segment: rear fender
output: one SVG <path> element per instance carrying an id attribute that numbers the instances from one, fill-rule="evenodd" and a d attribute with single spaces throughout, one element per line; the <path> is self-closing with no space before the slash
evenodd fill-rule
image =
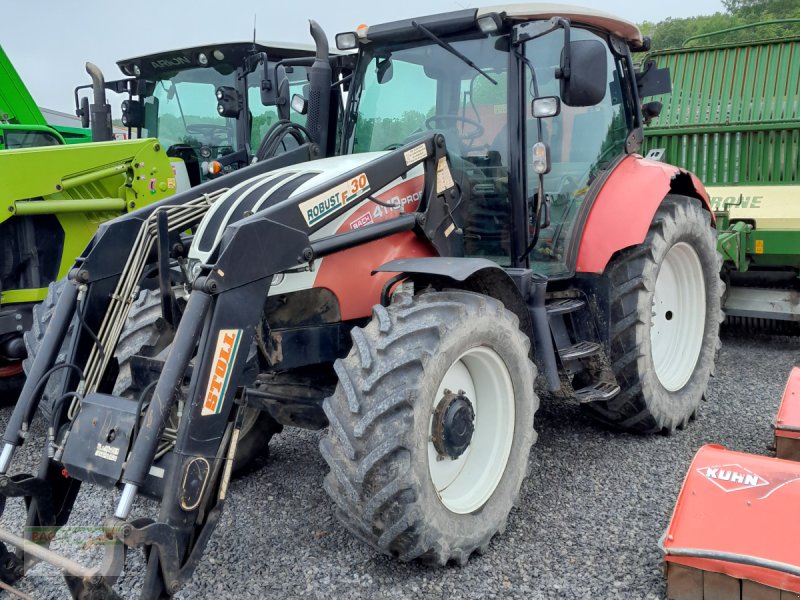
<path id="1" fill-rule="evenodd" d="M 714 219 L 707 192 L 697 177 L 692 173 L 667 164 L 632 155 L 623 159 L 610 175 L 596 196 L 590 210 L 580 238 L 575 271 L 583 273 L 603 273 L 612 256 L 620 250 L 640 244 L 644 241 L 658 207 L 668 194 L 678 194 L 698 198 L 711 215 L 712 223 Z"/>
<path id="2" fill-rule="evenodd" d="M 533 341 L 532 325 L 529 312 L 523 295 L 509 274 L 494 262 L 479 258 L 430 257 L 394 260 L 379 267 L 375 272 L 404 274 L 418 286 L 432 285 L 435 289 L 455 288 L 490 296 L 502 302 L 507 309 L 516 314 L 520 322 L 520 329 Z"/>

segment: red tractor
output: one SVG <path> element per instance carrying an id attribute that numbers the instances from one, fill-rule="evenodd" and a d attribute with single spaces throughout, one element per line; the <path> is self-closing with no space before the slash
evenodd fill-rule
<path id="1" fill-rule="evenodd" d="M 37 328 L 27 336 L 31 359 L 25 388 L 4 435 L 0 466 L 0 494 L 25 497 L 30 504 L 27 530 L 65 525 L 82 481 L 122 489 L 116 510 L 103 523 L 109 543 L 104 563 L 93 570 L 2 529 L 0 539 L 17 547 L 0 565 L 0 575 L 8 581 L 18 577 L 25 561 L 46 560 L 65 570 L 74 595 L 110 595 L 127 547 L 144 547 L 148 563 L 142 597 L 173 595 L 191 575 L 221 514 L 231 473 L 264 455 L 269 439 L 285 426 L 329 429 L 319 448 L 330 468 L 324 484 L 345 527 L 379 551 L 404 560 L 464 563 L 504 528 L 527 471 L 539 390 L 577 401 L 607 426 L 639 433 L 673 431 L 692 420 L 709 381 L 719 340 L 721 282 L 712 215 L 702 185 L 687 171 L 641 158 L 642 97 L 666 91 L 663 71 L 637 71 L 630 54 L 648 48 L 635 25 L 596 11 L 549 5 L 519 5 L 452 12 L 363 28 L 337 36 L 337 47 L 358 52 L 330 58 L 324 34 L 312 24 L 317 49 L 306 94 L 292 98 L 291 106 L 314 117 L 308 133 L 323 150 L 335 132 L 339 91 L 347 91 L 337 155 L 315 161 L 307 144 L 106 224 L 38 314 Z M 10 475 L 13 457 L 38 409 L 48 422 L 48 450 L 37 475 Z M 133 501 L 140 493 L 160 500 L 158 519 L 132 518 Z"/>

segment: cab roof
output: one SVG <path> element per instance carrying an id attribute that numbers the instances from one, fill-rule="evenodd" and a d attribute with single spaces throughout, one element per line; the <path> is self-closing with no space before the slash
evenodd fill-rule
<path id="1" fill-rule="evenodd" d="M 266 52 L 271 60 L 275 59 L 309 57 L 315 55 L 315 46 L 310 43 L 299 43 L 259 41 L 255 43 L 251 41 L 214 43 L 159 52 L 118 61 L 117 65 L 124 74 L 131 75 L 133 65 L 139 66 L 141 74 L 145 77 L 182 67 L 197 66 L 213 66 L 220 63 L 237 64 L 246 56 L 254 52 Z M 205 55 L 208 64 L 202 65 L 198 59 L 200 54 Z"/>
<path id="2" fill-rule="evenodd" d="M 476 20 L 480 17 L 493 13 L 500 15 L 505 22 L 521 22 L 551 18 L 557 16 L 568 18 L 572 23 L 588 25 L 610 32 L 634 46 L 640 46 L 643 42 L 641 33 L 635 24 L 605 12 L 579 6 L 553 3 L 526 3 L 489 6 L 462 10 L 397 21 L 359 28 L 357 32 L 361 42 L 414 39 L 417 35 L 410 21 L 416 21 L 438 34 L 456 33 L 475 26 Z"/>
<path id="3" fill-rule="evenodd" d="M 521 21 L 547 19 L 556 16 L 567 17 L 571 22 L 590 25 L 610 32 L 627 42 L 642 44 L 642 36 L 640 31 L 634 23 L 620 18 L 608 13 L 581 6 L 553 3 L 526 3 L 524 4 L 516 4 L 500 5 L 478 8 L 476 18 L 491 13 L 505 14 L 507 18 L 513 21 Z"/>

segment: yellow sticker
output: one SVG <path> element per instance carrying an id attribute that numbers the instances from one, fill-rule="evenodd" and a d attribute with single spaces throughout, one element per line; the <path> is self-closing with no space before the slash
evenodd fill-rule
<path id="1" fill-rule="evenodd" d="M 437 194 L 440 194 L 454 186 L 454 182 L 445 156 L 439 159 L 437 166 Z"/>
<path id="2" fill-rule="evenodd" d="M 175 189 L 176 187 L 176 178 L 168 178 L 167 181 L 167 185 L 168 189 Z"/>
<path id="3" fill-rule="evenodd" d="M 758 254 L 763 254 L 764 252 L 764 240 L 762 239 L 759 239 L 755 240 L 755 253 Z"/>

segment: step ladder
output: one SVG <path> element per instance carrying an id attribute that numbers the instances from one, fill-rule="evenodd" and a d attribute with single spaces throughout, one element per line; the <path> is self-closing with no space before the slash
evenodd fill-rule
<path id="1" fill-rule="evenodd" d="M 545 306 L 556 351 L 560 361 L 567 391 L 581 403 L 609 400 L 620 393 L 620 388 L 610 367 L 610 361 L 601 342 L 595 326 L 585 327 L 589 323 L 594 323 L 594 319 L 585 300 L 577 297 L 547 299 Z M 582 380 L 590 379 L 590 383 L 585 383 L 576 389 L 572 385 L 577 375 Z M 578 332 L 576 322 L 584 324 L 583 333 Z M 587 336 L 587 330 L 591 332 L 592 339 L 580 339 Z"/>

